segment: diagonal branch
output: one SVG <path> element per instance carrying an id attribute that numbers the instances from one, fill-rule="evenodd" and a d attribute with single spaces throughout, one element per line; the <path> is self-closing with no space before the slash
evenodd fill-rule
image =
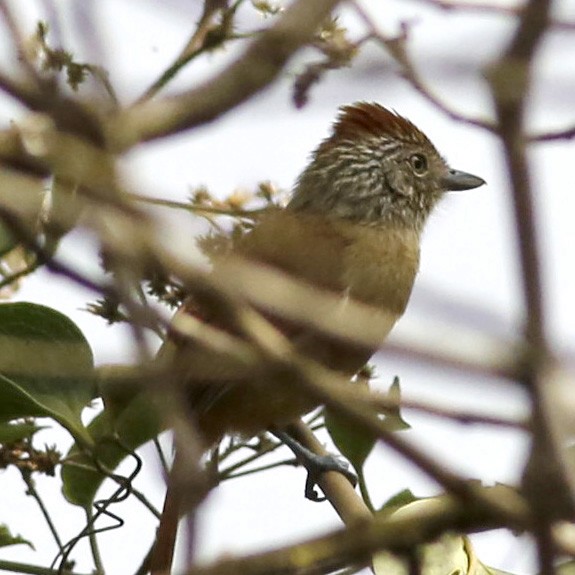
<path id="1" fill-rule="evenodd" d="M 466 116 L 452 108 L 435 93 L 426 82 L 410 58 L 407 46 L 409 27 L 407 23 L 403 23 L 401 32 L 395 36 L 389 36 L 383 33 L 360 3 L 354 0 L 353 5 L 356 12 L 368 29 L 370 36 L 384 48 L 400 67 L 402 77 L 422 96 L 436 108 L 453 120 L 471 125 L 491 132 L 495 131 L 495 126 L 488 120 Z"/>
<path id="2" fill-rule="evenodd" d="M 329 573 L 351 564 L 356 565 L 367 564 L 375 552 L 384 549 L 399 550 L 412 549 L 423 543 L 430 541 L 446 531 L 478 531 L 510 526 L 524 530 L 529 524 L 528 513 L 520 498 L 510 489 L 500 485 L 492 488 L 475 488 L 479 500 L 489 500 L 492 508 L 499 508 L 499 514 L 493 514 L 480 505 L 464 507 L 449 497 L 441 497 L 427 501 L 411 514 L 386 517 L 380 516 L 371 521 L 360 522 L 311 540 L 282 547 L 272 551 L 222 559 L 210 565 L 190 569 L 187 575 L 222 575 L 234 573 L 248 573 L 252 575 L 267 575 L 271 574 L 298 575 Z"/>
<path id="3" fill-rule="evenodd" d="M 338 4 L 340 0 L 297 0 L 284 13 L 276 23 L 260 35 L 248 48 L 244 54 L 216 77 L 197 88 L 163 100 L 138 104 L 112 118 L 108 125 L 111 140 L 117 148 L 126 149 L 138 143 L 177 133 L 209 122 L 240 104 L 273 82 L 295 52 L 310 41 L 322 22 Z"/>
<path id="4" fill-rule="evenodd" d="M 227 2 L 219 0 L 205 2 L 203 12 L 195 29 L 185 46 L 172 63 L 151 85 L 137 101 L 137 103 L 142 103 L 154 97 L 169 81 L 175 77 L 182 68 L 192 60 L 207 50 L 215 48 L 214 43 L 209 41 L 209 36 L 217 28 L 216 15 L 223 10 L 230 11 L 235 11 L 238 4 L 231 8 L 227 8 Z M 219 41 L 223 43 L 226 39 L 225 35 L 220 35 Z"/>

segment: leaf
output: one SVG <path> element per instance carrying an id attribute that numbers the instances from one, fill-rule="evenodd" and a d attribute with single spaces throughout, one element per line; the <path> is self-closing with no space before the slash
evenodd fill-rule
<path id="1" fill-rule="evenodd" d="M 367 458 L 371 452 L 377 439 L 376 435 L 358 427 L 356 423 L 345 417 L 340 415 L 336 415 L 328 409 L 324 409 L 324 416 L 326 428 L 329 434 L 340 453 L 348 459 L 358 474 L 359 474 Z M 365 371 L 360 372 L 358 378 L 349 384 L 368 388 L 368 384 L 369 380 L 372 376 L 372 370 L 366 366 Z"/>
<path id="2" fill-rule="evenodd" d="M 117 364 L 100 365 L 97 369 L 97 379 L 99 394 L 103 401 L 106 409 L 111 417 L 116 420 L 118 417 L 142 391 L 145 381 L 146 373 L 139 370 L 136 366 Z"/>
<path id="3" fill-rule="evenodd" d="M 467 537 L 451 533 L 443 533 L 436 540 L 413 549 L 417 554 L 421 575 L 465 575 L 471 571 L 475 575 L 489 575 L 490 568 L 481 564 L 470 541 Z M 436 514 L 445 507 L 445 496 L 416 499 L 409 490 L 405 490 L 390 498 L 377 515 L 377 519 L 391 515 L 395 518 L 412 521 L 415 529 L 422 519 L 429 517 L 429 513 Z M 405 555 L 399 555 L 384 551 L 374 555 L 372 564 L 375 575 L 409 575 L 413 567 L 409 565 Z M 400 505 L 402 500 L 410 501 L 406 504 Z"/>
<path id="4" fill-rule="evenodd" d="M 344 457 L 350 461 L 356 471 L 361 470 L 367 458 L 371 452 L 376 442 L 376 436 L 360 428 L 352 421 L 340 415 L 336 415 L 332 412 L 328 410 L 324 410 L 324 416 L 326 428 L 329 434 L 337 448 Z"/>
<path id="5" fill-rule="evenodd" d="M 401 399 L 401 395 L 400 382 L 399 378 L 395 376 L 388 392 L 389 399 L 392 400 L 398 404 L 397 408 L 386 410 L 384 422 L 385 427 L 390 431 L 400 431 L 410 429 L 411 426 L 405 421 L 401 415 L 399 406 Z"/>
<path id="6" fill-rule="evenodd" d="M 0 547 L 4 547 L 14 545 L 23 544 L 28 545 L 31 549 L 35 549 L 32 543 L 18 535 L 15 536 L 11 534 L 9 528 L 4 524 L 0 524 Z"/>
<path id="7" fill-rule="evenodd" d="M 414 495 L 410 489 L 404 489 L 391 497 L 382 505 L 378 514 L 390 514 L 402 507 L 403 507 L 419 499 Z"/>
<path id="8" fill-rule="evenodd" d="M 443 534 L 437 541 L 422 546 L 417 549 L 421 567 L 420 571 L 421 575 L 466 575 L 469 568 L 469 560 L 467 550 L 467 542 L 463 536 L 448 534 Z M 373 559 L 373 570 L 376 575 L 407 575 L 411 572 L 408 563 L 403 557 L 387 552 L 382 552 L 375 555 Z"/>
<path id="9" fill-rule="evenodd" d="M 27 422 L 10 423 L 4 422 L 0 422 L 0 444 L 12 444 L 25 439 L 30 439 L 34 433 L 44 428 L 41 426 L 37 426 L 36 424 Z"/>
<path id="10" fill-rule="evenodd" d="M 105 469 L 112 471 L 135 449 L 157 436 L 163 429 L 160 412 L 147 392 L 140 392 L 121 411 L 106 409 L 93 420 L 87 428 L 95 446 L 94 453 L 98 461 Z M 92 459 L 82 452 L 81 445 L 75 444 L 65 458 L 71 461 L 62 467 L 63 494 L 70 503 L 86 508 L 91 505 L 102 482 L 106 479 L 106 475 L 96 469 Z"/>
<path id="11" fill-rule="evenodd" d="M 0 420 L 44 416 L 53 418 L 68 430 L 78 441 L 91 442 L 81 419 L 81 411 L 95 396 L 95 386 L 93 372 L 93 358 L 91 348 L 80 330 L 68 317 L 53 309 L 33 303 L 20 302 L 0 305 Z"/>

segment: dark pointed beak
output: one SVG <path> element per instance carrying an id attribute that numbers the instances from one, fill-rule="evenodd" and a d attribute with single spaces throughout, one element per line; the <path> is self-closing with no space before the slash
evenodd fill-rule
<path id="1" fill-rule="evenodd" d="M 461 191 L 476 188 L 486 183 L 483 179 L 468 173 L 461 171 L 450 169 L 444 177 L 443 176 L 442 182 L 444 189 L 448 191 Z"/>

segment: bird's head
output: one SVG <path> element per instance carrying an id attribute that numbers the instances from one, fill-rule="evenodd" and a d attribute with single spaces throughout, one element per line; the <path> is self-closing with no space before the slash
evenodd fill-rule
<path id="1" fill-rule="evenodd" d="M 424 133 L 408 120 L 377 104 L 361 102 L 341 108 L 330 135 L 313 153 L 311 162 L 299 177 L 289 208 L 342 218 L 366 225 L 388 224 L 403 225 L 420 230 L 432 209 L 445 192 L 475 188 L 485 183 L 482 179 L 467 173 L 451 169 Z"/>

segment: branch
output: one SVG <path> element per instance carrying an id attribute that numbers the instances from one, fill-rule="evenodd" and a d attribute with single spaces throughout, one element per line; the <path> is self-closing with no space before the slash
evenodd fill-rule
<path id="1" fill-rule="evenodd" d="M 525 421 L 512 420 L 507 418 L 478 413 L 461 409 L 443 406 L 433 405 L 425 401 L 413 400 L 407 399 L 403 397 L 399 400 L 392 399 L 387 395 L 373 393 L 371 403 L 374 408 L 384 413 L 390 410 L 404 409 L 418 411 L 431 416 L 451 420 L 466 425 L 478 424 L 483 425 L 488 425 L 524 431 L 530 431 L 530 424 Z"/>
<path id="2" fill-rule="evenodd" d="M 63 547 L 61 539 L 50 514 L 42 498 L 38 492 L 33 478 L 31 472 L 20 468 L 21 475 L 27 487 L 27 494 L 33 497 L 36 502 L 58 548 L 61 551 Z"/>
<path id="3" fill-rule="evenodd" d="M 407 46 L 409 27 L 405 22 L 402 26 L 401 33 L 394 37 L 388 36 L 381 31 L 359 2 L 352 1 L 353 7 L 368 29 L 372 38 L 377 41 L 400 66 L 402 76 L 411 84 L 414 89 L 436 108 L 453 120 L 471 125 L 491 132 L 495 132 L 495 126 L 491 123 L 481 119 L 465 116 L 449 107 L 446 103 L 433 93 L 431 89 L 425 82 L 409 57 Z"/>
<path id="4" fill-rule="evenodd" d="M 544 142 L 560 140 L 569 140 L 575 138 L 575 126 L 570 127 L 562 130 L 552 131 L 533 135 L 528 138 L 530 142 Z"/>
<path id="5" fill-rule="evenodd" d="M 188 314 L 181 313 L 175 316 L 173 323 L 174 333 L 189 337 L 200 345 L 211 348 L 215 345 L 217 350 L 240 360 L 245 366 L 256 365 L 261 369 L 269 369 L 271 378 L 276 369 L 290 374 L 294 387 L 294 391 L 308 395 L 354 423 L 360 428 L 383 440 L 386 444 L 426 473 L 449 492 L 467 501 L 472 495 L 467 483 L 422 451 L 414 447 L 394 433 L 379 419 L 376 412 L 369 408 L 369 403 L 360 401 L 361 391 L 349 385 L 348 379 L 297 353 L 290 341 L 278 330 L 253 309 L 245 306 L 239 298 L 224 287 L 227 282 L 213 284 L 209 292 L 210 301 L 215 303 L 239 332 L 239 337 L 228 334 L 206 324 Z M 201 296 L 206 286 L 185 282 L 190 289 Z M 212 288 L 217 286 L 217 291 Z"/>
<path id="6" fill-rule="evenodd" d="M 26 39 L 22 33 L 21 29 L 16 20 L 15 16 L 9 6 L 7 2 L 0 2 L 0 12 L 10 35 L 16 54 L 22 65 L 29 79 L 38 87 L 41 85 L 41 80 L 30 56 L 29 50 L 26 49 Z"/>
<path id="7" fill-rule="evenodd" d="M 28 575 L 61 575 L 59 570 L 23 563 L 0 559 L 0 570 L 15 573 L 20 573 Z M 81 575 L 80 573 L 73 571 L 66 571 L 66 575 Z M 91 573 L 87 575 L 93 575 L 93 571 Z"/>
<path id="8" fill-rule="evenodd" d="M 351 485 L 350 481 L 340 473 L 335 471 L 323 473 L 319 476 L 318 483 L 324 494 L 345 524 L 350 525 L 360 522 L 364 522 L 372 519 L 373 515 Z M 302 421 L 289 425 L 288 430 L 291 436 L 304 446 L 317 455 L 322 456 L 330 455 L 329 453 L 318 440 L 312 432 Z"/>
<path id="9" fill-rule="evenodd" d="M 233 278 L 233 285 L 244 298 L 255 307 L 329 335 L 349 340 L 370 348 L 378 348 L 381 344 L 380 327 L 385 318 L 381 311 L 352 300 L 347 301 L 344 307 L 339 296 L 328 292 L 320 292 L 282 271 L 235 258 L 220 264 L 221 277 L 215 282 L 219 291 L 230 285 L 229 278 Z M 522 357 L 530 351 L 510 340 L 506 341 L 450 323 L 450 336 L 446 341 L 442 338 L 429 339 L 426 334 L 445 331 L 436 324 L 422 321 L 413 330 L 400 337 L 394 334 L 381 349 L 382 353 L 427 361 L 451 369 L 476 372 L 484 375 L 516 379 L 522 365 Z M 172 272 L 186 274 L 186 268 L 172 258 Z M 166 261 L 164 255 L 160 261 Z"/>
<path id="10" fill-rule="evenodd" d="M 515 34 L 501 57 L 485 71 L 492 94 L 512 192 L 516 231 L 518 237 L 523 280 L 523 292 L 526 310 L 525 338 L 533 350 L 520 380 L 531 394 L 533 439 L 530 456 L 523 474 L 523 489 L 534 514 L 533 532 L 537 542 L 540 574 L 548 575 L 554 573 L 554 563 L 557 551 L 552 532 L 552 524 L 559 519 L 575 517 L 575 476 L 565 460 L 562 432 L 555 408 L 557 403 L 554 375 L 556 371 L 548 346 L 543 302 L 539 246 L 531 175 L 527 158 L 524 119 L 527 98 L 530 92 L 533 61 L 549 25 L 551 0 L 530 0 L 523 8 Z"/>
<path id="11" fill-rule="evenodd" d="M 499 132 L 504 148 L 505 157 L 512 189 L 516 227 L 519 241 L 525 303 L 527 312 L 526 339 L 539 350 L 546 350 L 545 327 L 542 296 L 540 262 L 532 187 L 532 180 L 526 154 L 526 140 L 524 130 L 525 99 L 530 88 L 532 60 L 547 27 L 550 0 L 531 0 L 526 6 L 515 34 L 507 49 L 498 60 L 485 71 L 491 89 L 498 121 Z"/>
<path id="12" fill-rule="evenodd" d="M 126 149 L 137 143 L 151 140 L 178 133 L 209 122 L 242 103 L 273 82 L 295 52 L 311 40 L 318 27 L 337 5 L 339 0 L 296 0 L 284 13 L 274 25 L 259 35 L 240 58 L 225 69 L 221 74 L 197 88 L 163 100 L 138 104 L 112 118 L 108 125 L 111 140 L 118 149 Z"/>
<path id="13" fill-rule="evenodd" d="M 431 541 L 446 531 L 473 532 L 505 527 L 523 530 L 529 526 L 528 512 L 522 501 L 513 490 L 500 485 L 492 488 L 474 488 L 478 495 L 478 500 L 487 500 L 491 502 L 490 508 L 499 508 L 499 515 L 494 515 L 480 505 L 464 507 L 449 497 L 439 497 L 425 501 L 412 512 L 397 516 L 377 517 L 371 521 L 359 522 L 321 537 L 267 552 L 219 560 L 215 564 L 190 569 L 186 575 L 227 575 L 233 573 L 248 573 L 252 575 L 268 575 L 273 572 L 285 575 L 302 575 L 328 573 L 350 564 L 359 565 L 368 563 L 375 552 L 383 549 L 398 550 L 413 549 L 422 544 Z"/>
<path id="14" fill-rule="evenodd" d="M 210 34 L 214 34 L 218 27 L 215 18 L 218 12 L 228 11 L 233 14 L 239 4 L 231 8 L 226 7 L 227 2 L 219 0 L 213 0 L 204 2 L 204 9 L 196 28 L 180 54 L 176 57 L 174 61 L 146 91 L 136 102 L 138 104 L 145 102 L 153 97 L 171 80 L 175 77 L 180 70 L 192 60 L 207 50 L 211 50 L 220 44 L 222 44 L 229 38 L 224 34 L 218 35 L 217 42 L 209 41 Z"/>

